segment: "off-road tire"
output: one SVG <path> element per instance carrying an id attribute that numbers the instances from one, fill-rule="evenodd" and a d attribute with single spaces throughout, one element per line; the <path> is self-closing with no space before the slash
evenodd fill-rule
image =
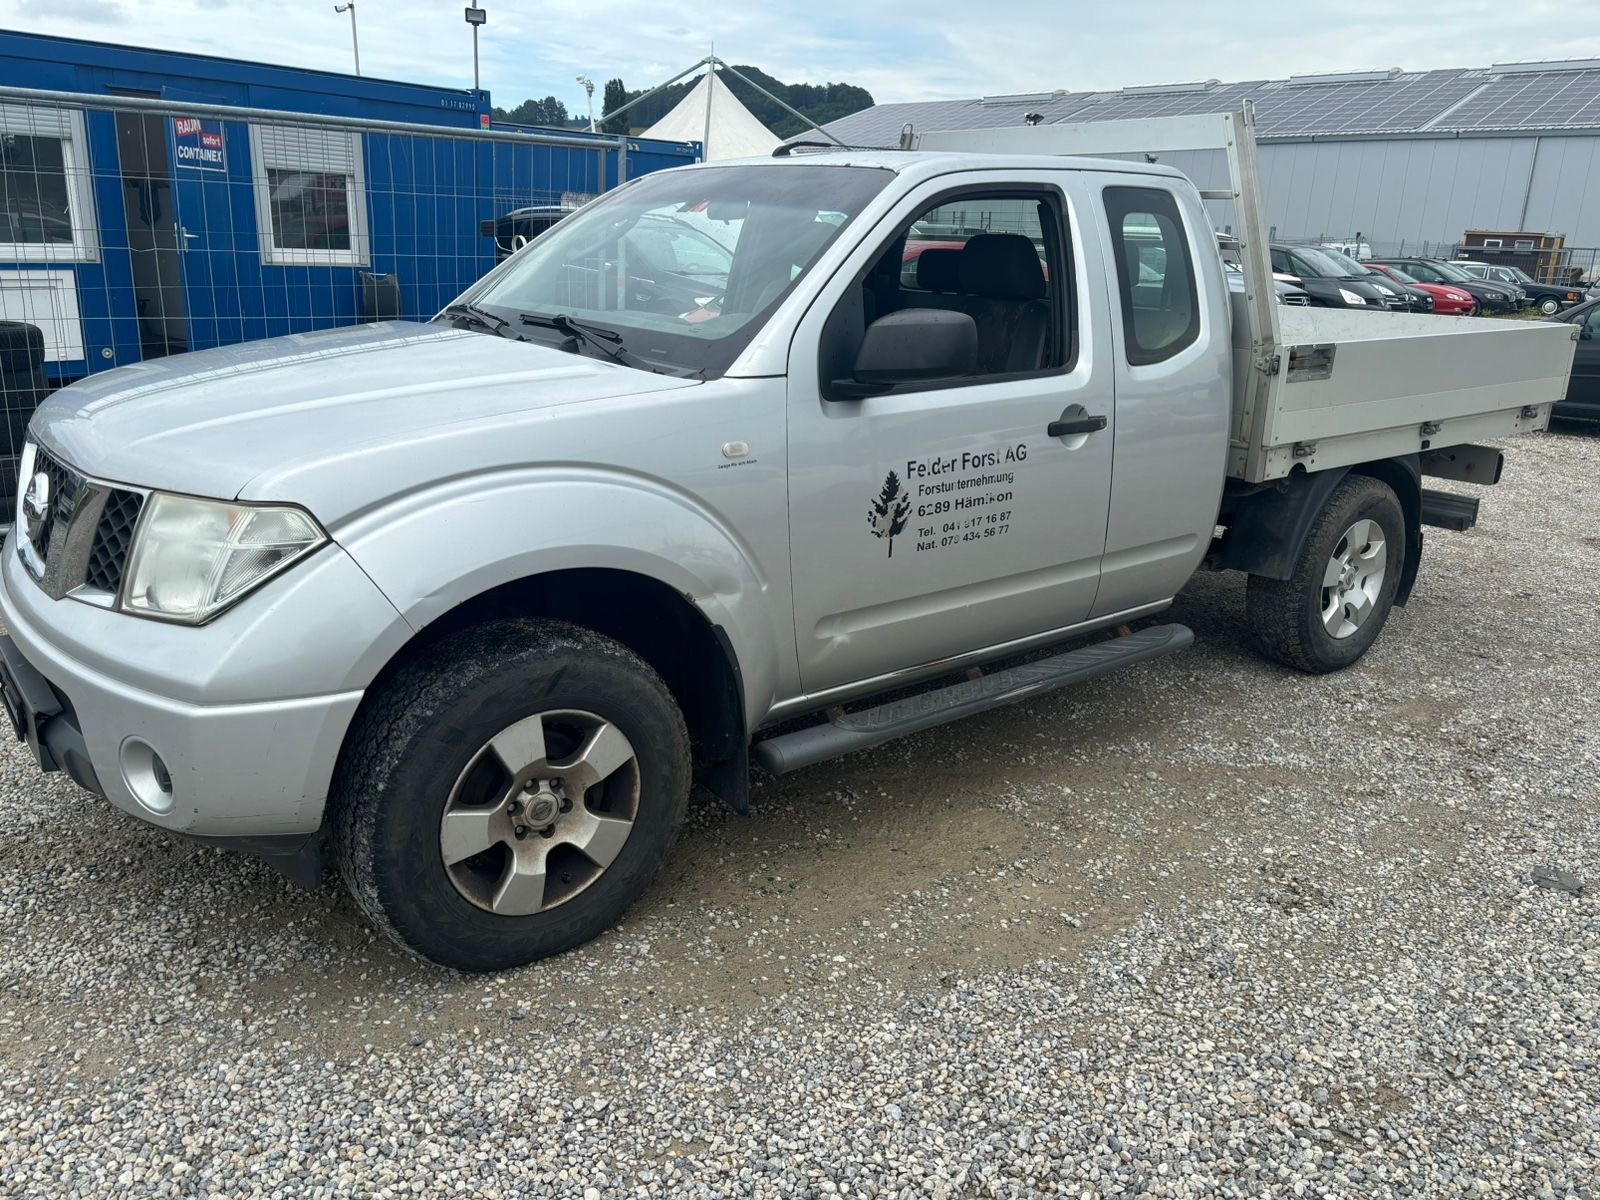
<path id="1" fill-rule="evenodd" d="M 1389 485 L 1367 476 L 1349 475 L 1335 487 L 1306 537 L 1292 576 L 1285 581 L 1252 574 L 1247 585 L 1246 615 L 1252 642 L 1262 654 L 1280 663 L 1315 675 L 1341 670 L 1359 661 L 1381 632 L 1391 610 L 1406 559 L 1406 524 L 1399 500 Z M 1345 531 L 1362 518 L 1376 522 L 1383 531 L 1387 550 L 1385 576 L 1372 613 L 1352 635 L 1335 639 L 1322 620 L 1322 577 Z"/>
<path id="2" fill-rule="evenodd" d="M 650 666 L 626 647 L 580 627 L 551 619 L 499 620 L 449 635 L 396 672 L 363 707 L 342 751 L 332 799 L 332 830 L 339 871 L 351 894 L 372 922 L 409 951 L 436 964 L 464 971 L 491 971 L 517 966 L 579 946 L 610 927 L 647 888 L 670 847 L 682 820 L 690 784 L 689 739 L 675 698 Z M 454 784 L 475 754 L 500 731 L 532 713 L 573 708 L 601 715 L 624 733 L 637 756 L 640 788 L 634 828 L 617 856 L 591 885 L 560 905 L 525 916 L 503 916 L 474 905 L 451 882 L 440 851 L 440 822 Z"/>

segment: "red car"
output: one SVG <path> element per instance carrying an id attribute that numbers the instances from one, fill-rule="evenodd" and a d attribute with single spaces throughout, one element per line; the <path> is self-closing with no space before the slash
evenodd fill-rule
<path id="1" fill-rule="evenodd" d="M 1396 282 L 1428 293 L 1434 298 L 1434 314 L 1439 315 L 1473 315 L 1476 311 L 1477 303 L 1473 296 L 1464 290 L 1450 285 L 1422 282 L 1412 277 L 1400 268 L 1371 262 L 1364 262 L 1363 265 L 1374 271 L 1380 272 Z"/>

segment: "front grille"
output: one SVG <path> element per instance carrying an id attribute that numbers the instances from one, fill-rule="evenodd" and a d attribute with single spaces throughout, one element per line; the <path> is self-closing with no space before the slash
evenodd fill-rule
<path id="1" fill-rule="evenodd" d="M 44 476 L 47 483 L 48 504 L 42 517 L 36 524 L 27 520 L 27 510 L 24 508 L 24 522 L 41 562 L 48 562 L 52 538 L 58 520 L 66 520 L 69 516 L 68 509 L 80 478 L 41 449 L 35 457 L 35 474 Z M 31 481 L 24 481 L 24 496 L 30 489 Z"/>
<path id="2" fill-rule="evenodd" d="M 70 595 L 98 604 L 109 604 L 121 585 L 136 525 L 144 503 L 143 493 L 85 477 L 39 446 L 33 446 L 33 466 L 28 479 L 21 481 L 23 495 L 18 508 L 19 534 L 16 548 L 26 567 L 47 594 L 57 599 Z"/>
<path id="3" fill-rule="evenodd" d="M 1294 306 L 1309 306 L 1309 297 L 1305 295 L 1291 295 L 1282 296 L 1282 301 L 1285 305 Z"/>
<path id="4" fill-rule="evenodd" d="M 99 521 L 91 549 L 85 580 L 86 585 L 115 595 L 120 588 L 136 525 L 144 503 L 144 497 L 138 493 L 113 488 L 109 493 Z"/>

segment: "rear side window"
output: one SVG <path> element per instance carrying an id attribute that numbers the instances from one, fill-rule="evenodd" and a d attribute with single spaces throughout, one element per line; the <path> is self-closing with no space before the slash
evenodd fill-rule
<path id="1" fill-rule="evenodd" d="M 1172 357 L 1197 340 L 1200 324 L 1194 268 L 1183 223 L 1173 194 L 1160 189 L 1112 187 L 1103 191 L 1118 273 L 1127 359 L 1133 366 L 1155 363 Z"/>

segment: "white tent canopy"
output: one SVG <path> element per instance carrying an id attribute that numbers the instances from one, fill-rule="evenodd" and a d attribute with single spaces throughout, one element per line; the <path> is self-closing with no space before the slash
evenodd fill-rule
<path id="1" fill-rule="evenodd" d="M 674 141 L 705 141 L 705 161 L 769 155 L 782 141 L 761 123 L 712 70 L 701 77 L 694 88 L 666 116 L 643 132 L 642 137 Z"/>

